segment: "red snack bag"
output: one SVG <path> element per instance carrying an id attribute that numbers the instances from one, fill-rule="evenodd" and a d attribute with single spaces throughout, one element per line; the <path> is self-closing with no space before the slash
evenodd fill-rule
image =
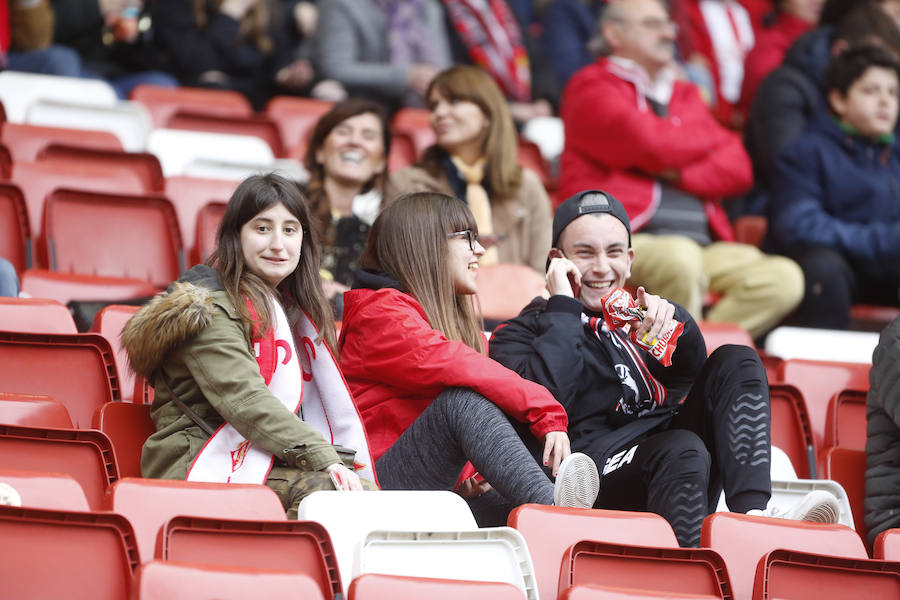
<path id="1" fill-rule="evenodd" d="M 675 321 L 657 338 L 648 340 L 646 335 L 639 339 L 637 335 L 637 326 L 644 317 L 645 309 L 639 306 L 626 290 L 618 288 L 611 291 L 601 299 L 604 321 L 610 329 L 621 327 L 627 324 L 633 324 L 629 336 L 633 342 L 644 349 L 664 366 L 671 366 L 672 357 L 677 345 L 677 340 L 684 328 L 684 323 Z"/>

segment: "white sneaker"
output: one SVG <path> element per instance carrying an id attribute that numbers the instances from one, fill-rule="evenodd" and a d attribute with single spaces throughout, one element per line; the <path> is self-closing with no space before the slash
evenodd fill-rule
<path id="1" fill-rule="evenodd" d="M 833 524 L 838 523 L 840 510 L 837 498 L 830 492 L 823 490 L 814 490 L 793 506 L 787 509 L 782 509 L 772 506 L 764 510 L 756 509 L 750 510 L 746 514 L 750 515 L 820 523 Z"/>
<path id="2" fill-rule="evenodd" d="M 554 505 L 579 508 L 592 508 L 600 489 L 599 475 L 596 465 L 592 459 L 583 453 L 572 453 L 564 459 L 560 465 L 554 488 Z"/>

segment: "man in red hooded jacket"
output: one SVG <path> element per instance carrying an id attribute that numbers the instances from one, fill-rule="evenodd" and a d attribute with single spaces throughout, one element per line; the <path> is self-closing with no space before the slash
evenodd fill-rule
<path id="1" fill-rule="evenodd" d="M 660 0 L 613 0 L 603 14 L 600 25 L 605 55 L 575 74 L 567 85 L 561 107 L 567 141 L 561 159 L 561 198 L 585 189 L 603 188 L 624 203 L 636 233 L 633 242 L 637 257 L 630 281 L 684 306 L 696 320 L 702 318 L 703 300 L 708 290 L 722 297 L 705 315 L 707 320 L 737 323 L 757 338 L 767 332 L 799 303 L 804 289 L 800 267 L 785 257 L 767 256 L 751 245 L 733 243 L 732 229 L 719 200 L 745 192 L 752 183 L 751 163 L 738 136 L 718 124 L 705 106 L 696 87 L 681 80 L 674 58 L 676 29 Z"/>

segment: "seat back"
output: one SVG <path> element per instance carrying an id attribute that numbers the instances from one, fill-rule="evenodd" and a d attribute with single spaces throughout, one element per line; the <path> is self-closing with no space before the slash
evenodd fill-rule
<path id="1" fill-rule="evenodd" d="M 830 398 L 836 393 L 844 389 L 869 390 L 868 374 L 871 364 L 857 363 L 848 363 L 799 359 L 790 359 L 783 362 L 778 368 L 779 380 L 794 385 L 801 390 L 809 415 L 816 447 L 823 447 L 828 403 Z"/>
<path id="2" fill-rule="evenodd" d="M 123 172 L 135 174 L 141 181 L 144 192 L 162 192 L 166 186 L 160 163 L 154 155 L 144 152 L 126 152 L 122 150 L 99 148 L 84 148 L 76 145 L 57 143 L 53 143 L 44 148 L 38 155 L 37 160 L 42 162 L 47 161 L 77 165 L 89 166 L 100 166 L 111 172 Z"/>
<path id="3" fill-rule="evenodd" d="M 406 134 L 412 141 L 415 149 L 416 157 L 420 157 L 426 148 L 436 143 L 436 136 L 430 125 L 430 111 L 422 108 L 402 108 L 395 113 L 390 125 L 391 133 Z"/>
<path id="4" fill-rule="evenodd" d="M 76 428 L 86 428 L 90 426 L 94 412 L 104 403 L 120 399 L 119 384 L 111 348 L 105 339 L 95 334 L 57 335 L 0 332 L 0 380 L 7 391 L 28 394 L 45 394 L 62 403 L 66 408 Z"/>
<path id="5" fill-rule="evenodd" d="M 355 578 L 350 585 L 348 600 L 382 600 L 388 598 L 399 600 L 409 600 L 425 598 L 432 600 L 455 600 L 464 598 L 468 600 L 525 600 L 525 594 L 515 586 L 505 582 L 471 581 L 426 578 L 368 573 Z"/>
<path id="6" fill-rule="evenodd" d="M 866 540 L 866 530 L 864 516 L 866 457 L 865 450 L 840 447 L 832 447 L 825 450 L 824 461 L 825 477 L 839 483 L 847 493 L 855 527 L 861 538 Z"/>
<path id="7" fill-rule="evenodd" d="M 166 195 L 174 205 L 180 226 L 185 249 L 191 251 L 191 256 L 195 257 L 194 249 L 196 244 L 195 232 L 197 228 L 197 217 L 202 208 L 212 201 L 218 201 L 227 203 L 239 182 L 231 180 L 198 178 L 186 176 L 173 176 L 166 179 Z"/>
<path id="8" fill-rule="evenodd" d="M 204 483 L 170 480 L 125 478 L 118 481 L 112 486 L 106 499 L 106 508 L 128 518 L 134 528 L 141 561 L 151 560 L 155 555 L 162 526 L 171 518 L 180 515 L 212 517 L 230 519 L 285 520 L 285 512 L 278 497 L 273 490 L 263 485 Z"/>
<path id="9" fill-rule="evenodd" d="M 343 592 L 336 559 L 328 533 L 321 524 L 311 521 L 260 521 L 187 517 L 172 518 L 163 527 L 160 559 L 185 563 L 204 563 L 232 567 L 245 567 L 300 572 L 314 580 L 322 597 L 328 600 Z"/>
<path id="10" fill-rule="evenodd" d="M 551 183 L 551 176 L 549 166 L 541 153 L 539 146 L 533 142 L 518 136 L 517 143 L 517 160 L 518 164 L 535 172 L 539 177 L 545 187 Z"/>
<path id="11" fill-rule="evenodd" d="M 82 486 L 70 475 L 62 473 L 13 469 L 2 467 L 0 471 L 0 483 L 9 485 L 15 489 L 23 506 L 33 508 L 56 509 L 75 511 L 89 511 L 90 508 Z"/>
<path id="12" fill-rule="evenodd" d="M 900 528 L 893 528 L 880 533 L 876 538 L 874 544 L 874 558 L 893 561 L 900 561 Z"/>
<path id="13" fill-rule="evenodd" d="M 66 598 L 76 600 L 120 600 L 129 596 L 133 574 L 138 565 L 134 548 L 134 536 L 128 523 L 122 516 L 106 513 L 80 512 L 0 506 L 0 537 L 7 550 L 0 561 L 0 598 Z"/>
<path id="14" fill-rule="evenodd" d="M 52 299 L 64 304 L 74 300 L 113 302 L 146 297 L 154 295 L 158 290 L 156 286 L 142 279 L 107 277 L 69 273 L 63 273 L 41 269 L 29 269 L 22 275 L 21 288 L 33 297 Z"/>
<path id="15" fill-rule="evenodd" d="M 274 121 L 263 115 L 239 116 L 230 116 L 212 115 L 181 109 L 168 118 L 165 127 L 173 129 L 178 129 L 250 136 L 258 138 L 268 144 L 275 157 L 285 157 L 284 145 L 278 128 Z"/>
<path id="16" fill-rule="evenodd" d="M 72 334 L 78 333 L 75 323 L 69 310 L 62 304 L 54 300 L 38 298 L 22 298 L 0 297 L 0 330 L 28 333 Z"/>
<path id="17" fill-rule="evenodd" d="M 518 531 L 509 527 L 488 527 L 474 530 L 454 531 L 372 531 L 363 539 L 357 551 L 353 573 L 354 578 L 365 573 L 374 573 L 447 579 L 462 579 L 478 581 L 498 581 L 514 585 L 523 591 L 528 600 L 538 600 L 538 595 L 532 563 L 524 540 Z"/>
<path id="18" fill-rule="evenodd" d="M 545 287 L 545 278 L 528 266 L 517 264 L 496 264 L 491 266 L 481 267 L 478 272 L 478 290 L 477 295 L 481 308 L 482 316 L 486 319 L 490 319 L 502 321 L 514 317 L 530 302 L 536 297 L 540 296 Z"/>
<path id="19" fill-rule="evenodd" d="M 161 288 L 178 278 L 184 269 L 183 249 L 174 209 L 169 201 L 162 197 L 103 194 L 70 190 L 56 190 L 47 197 L 45 212 L 45 246 L 51 270 L 104 276 L 141 278 Z M 85 236 L 89 230 L 93 235 Z"/>
<path id="20" fill-rule="evenodd" d="M 469 507 L 461 497 L 449 491 L 382 491 L 378 493 L 350 494 L 338 491 L 317 491 L 302 499 L 298 507 L 298 519 L 318 521 L 325 526 L 333 542 L 346 592 L 346 587 L 352 579 L 354 554 L 358 546 L 368 533 L 374 530 L 420 531 L 473 530 L 478 527 Z"/>
<path id="21" fill-rule="evenodd" d="M 854 530 L 842 525 L 830 525 L 752 516 L 727 512 L 717 512 L 705 518 L 702 528 L 701 546 L 715 550 L 724 559 L 735 598 L 751 598 L 757 564 L 766 553 L 779 548 L 804 552 L 812 551 L 837 556 L 866 559 L 868 555 L 861 539 Z"/>
<path id="22" fill-rule="evenodd" d="M 34 161 L 42 150 L 52 144 L 66 144 L 75 145 L 85 148 L 91 148 L 121 151 L 123 148 L 118 138 L 111 132 L 73 128 L 46 127 L 37 125 L 21 123 L 4 123 L 0 129 L 0 139 L 10 150 L 15 161 Z"/>
<path id="23" fill-rule="evenodd" d="M 887 598 L 900 596 L 900 563 L 875 560 L 863 560 L 781 550 L 774 550 L 761 559 L 757 569 L 753 599 L 797 598 L 815 598 L 819 600 L 841 600 L 854 597 L 861 593 L 870 598 Z"/>
<path id="24" fill-rule="evenodd" d="M 693 597 L 732 598 L 730 586 L 724 561 L 716 552 L 708 549 L 666 548 L 604 543 L 589 541 L 580 541 L 567 549 L 563 557 L 559 585 L 560 597 L 570 587 L 577 585 L 599 585 L 622 588 L 639 588 L 651 593 Z"/>
<path id="25" fill-rule="evenodd" d="M 522 533 L 531 552 L 540 596 L 545 600 L 556 599 L 559 589 L 561 560 L 567 548 L 579 541 L 584 540 L 674 548 L 679 546 L 671 527 L 663 517 L 652 513 L 600 510 L 588 510 L 527 504 L 514 508 L 509 517 L 508 524 Z"/>
<path id="26" fill-rule="evenodd" d="M 197 263 L 205 262 L 212 254 L 215 250 L 217 246 L 217 236 L 218 230 L 226 209 L 228 203 L 214 201 L 206 204 L 197 214 L 196 226 L 196 230 L 194 238 L 196 240 L 194 260 Z"/>
<path id="27" fill-rule="evenodd" d="M 9 392 L 0 392 L 0 423 L 10 425 L 18 425 L 34 427 L 72 428 L 72 422 L 66 407 L 61 403 L 49 396 L 43 395 L 22 394 Z"/>
<path id="28" fill-rule="evenodd" d="M 217 161 L 228 164 L 240 163 L 248 168 L 264 169 L 272 167 L 275 163 L 275 158 L 269 146 L 261 139 L 251 136 L 183 130 L 165 128 L 152 130 L 148 140 L 147 150 L 158 157 L 166 177 L 186 174 L 192 164 L 202 160 Z"/>
<path id="29" fill-rule="evenodd" d="M 132 401 L 134 386 L 134 373 L 127 364 L 127 355 L 121 343 L 121 333 L 126 323 L 137 311 L 140 307 L 131 305 L 118 305 L 112 304 L 104 307 L 95 315 L 91 331 L 104 337 L 110 343 L 120 380 L 121 399 L 126 402 Z"/>
<path id="30" fill-rule="evenodd" d="M 103 167 L 40 161 L 17 163 L 13 166 L 12 179 L 22 191 L 26 206 L 32 242 L 35 247 L 40 247 L 43 228 L 43 215 L 46 198 L 52 191 L 58 188 L 89 190 L 100 192 L 135 194 L 143 193 L 143 182 L 135 173 L 119 171 L 109 172 Z M 46 256 L 38 253 L 34 258 L 34 266 L 46 266 Z"/>
<path id="31" fill-rule="evenodd" d="M 781 449 L 790 459 L 795 471 L 800 478 L 814 478 L 816 474 L 816 448 L 805 402 L 799 389 L 793 385 L 772 383 L 770 387 L 771 429 L 771 444 Z"/>
<path id="32" fill-rule="evenodd" d="M 835 446 L 864 450 L 866 441 L 866 403 L 867 391 L 845 389 L 835 394 L 829 401 L 825 433 L 824 448 Z"/>
<path id="33" fill-rule="evenodd" d="M 736 241 L 742 243 L 758 247 L 761 247 L 766 235 L 768 224 L 767 218 L 760 215 L 743 215 L 735 220 L 733 227 Z"/>
<path id="34" fill-rule="evenodd" d="M 210 115 L 243 117 L 253 115 L 253 109 L 246 97 L 241 93 L 230 90 L 217 90 L 179 86 L 174 88 L 141 83 L 130 92 L 130 99 L 144 105 L 149 113 L 155 128 L 165 127 L 170 117 L 180 110 L 188 110 Z"/>
<path id="35" fill-rule="evenodd" d="M 113 106 L 100 106 L 85 104 L 80 101 L 40 99 L 30 105 L 26 115 L 26 122 L 45 126 L 106 131 L 115 134 L 127 152 L 142 152 L 146 146 L 148 135 L 153 126 L 148 112 L 142 105 L 131 102 L 118 102 Z"/>
<path id="36" fill-rule="evenodd" d="M 10 183 L 0 183 L 0 256 L 10 261 L 19 275 L 31 265 L 31 237 L 27 209 L 24 196 L 17 185 Z"/>
<path id="37" fill-rule="evenodd" d="M 734 344 L 743 345 L 755 348 L 752 338 L 748 332 L 736 324 L 720 322 L 700 321 L 698 325 L 705 342 L 707 353 L 711 354 L 714 350 L 723 345 L 730 344 Z"/>
<path id="38" fill-rule="evenodd" d="M 112 443 L 121 477 L 141 477 L 141 455 L 143 444 L 150 435 L 156 432 L 156 428 L 150 416 L 150 405 L 124 402 L 109 402 L 100 407 L 94 417 L 93 427 L 107 434 Z"/>
<path id="39" fill-rule="evenodd" d="M 43 428 L 0 425 L 0 467 L 49 472 L 62 472 L 71 475 L 81 486 L 92 510 L 101 510 L 105 493 L 108 486 L 119 478 L 111 443 L 101 431 L 52 428 Z"/>
<path id="40" fill-rule="evenodd" d="M 181 598 L 214 598 L 218 600 L 244 600 L 248 598 L 264 598 L 268 600 L 324 600 L 312 578 L 300 573 L 235 567 L 227 567 L 154 560 L 143 564 L 138 568 L 134 583 L 134 600 L 175 600 Z"/>
<path id="41" fill-rule="evenodd" d="M 299 146 L 306 147 L 308 138 L 319 119 L 333 107 L 334 103 L 315 99 L 290 96 L 276 96 L 269 101 L 265 110 L 265 115 L 277 124 L 281 137 L 286 147 L 291 148 Z"/>
<path id="42" fill-rule="evenodd" d="M 591 584 L 571 586 L 560 596 L 561 600 L 674 600 L 714 600 L 720 597 L 719 595 L 704 595 L 681 594 L 675 595 L 663 593 L 657 593 L 638 588 L 625 588 Z"/>

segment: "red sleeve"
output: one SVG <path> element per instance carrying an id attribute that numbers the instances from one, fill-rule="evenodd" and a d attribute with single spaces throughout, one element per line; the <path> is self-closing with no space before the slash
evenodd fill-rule
<path id="1" fill-rule="evenodd" d="M 361 308 L 356 321 L 366 324 L 366 335 L 347 339 L 345 351 L 365 356 L 360 375 L 372 380 L 388 380 L 392 386 L 413 391 L 420 390 L 424 387 L 468 387 L 487 397 L 512 418 L 527 424 L 536 438 L 541 439 L 550 431 L 567 431 L 567 416 L 563 408 L 544 387 L 520 377 L 514 372 L 460 342 L 448 340 L 441 332 L 433 329 L 421 315 L 414 300 L 398 293 Z M 365 343 L 365 348 L 351 346 Z"/>
<path id="2" fill-rule="evenodd" d="M 702 198 L 719 198 L 735 196 L 746 191 L 751 187 L 753 179 L 751 162 L 742 143 L 737 135 L 730 134 L 733 138 L 703 159 L 682 169 L 679 186 L 683 190 Z"/>
<path id="3" fill-rule="evenodd" d="M 648 107 L 643 111 L 639 109 L 634 86 L 608 72 L 602 62 L 578 72 L 567 87 L 562 107 L 562 115 L 565 125 L 566 144 L 582 155 L 613 169 L 636 169 L 652 175 L 667 169 L 680 169 L 705 157 L 714 147 L 705 136 L 697 134 L 684 125 L 681 118 L 660 118 Z M 692 93 L 696 94 L 698 103 L 703 103 L 695 86 L 691 86 Z"/>

